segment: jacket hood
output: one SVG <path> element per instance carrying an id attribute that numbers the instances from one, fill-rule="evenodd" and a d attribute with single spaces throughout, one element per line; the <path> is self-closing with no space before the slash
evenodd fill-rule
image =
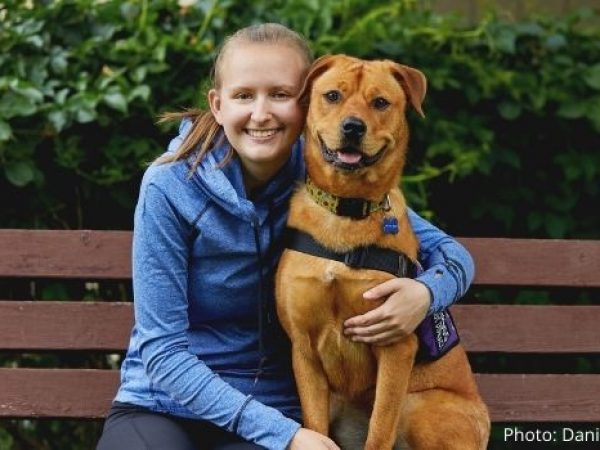
<path id="1" fill-rule="evenodd" d="M 196 184 L 210 199 L 240 218 L 250 221 L 256 218 L 255 210 L 256 206 L 264 205 L 269 207 L 276 206 L 280 203 L 287 200 L 295 188 L 297 182 L 303 178 L 305 169 L 302 151 L 302 142 L 300 138 L 294 143 L 289 159 L 267 184 L 258 193 L 253 203 L 247 199 L 240 160 L 236 155 L 228 162 L 223 165 L 223 161 L 231 145 L 223 138 L 223 144 L 213 149 L 207 153 L 196 169 L 192 178 Z M 180 124 L 178 136 L 171 140 L 167 152 L 175 152 L 190 131 L 192 124 L 191 119 L 184 119 Z M 191 168 L 197 152 L 193 152 L 187 160 L 187 165 Z M 258 218 L 262 223 L 262 218 Z"/>

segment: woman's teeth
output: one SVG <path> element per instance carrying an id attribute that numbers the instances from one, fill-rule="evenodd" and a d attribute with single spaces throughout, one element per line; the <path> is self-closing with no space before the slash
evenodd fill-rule
<path id="1" fill-rule="evenodd" d="M 261 130 L 257 130 L 247 129 L 246 132 L 252 137 L 264 138 L 272 136 L 279 130 L 277 129 Z"/>

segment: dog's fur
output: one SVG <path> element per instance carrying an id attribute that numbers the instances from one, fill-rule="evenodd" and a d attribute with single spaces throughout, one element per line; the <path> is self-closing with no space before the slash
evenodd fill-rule
<path id="1" fill-rule="evenodd" d="M 370 450 L 383 450 L 395 448 L 426 449 L 485 449 L 489 432 L 489 419 L 486 407 L 480 397 L 464 350 L 459 344 L 438 361 L 414 365 L 419 340 L 413 334 L 389 346 L 373 346 L 354 342 L 343 336 L 343 323 L 346 319 L 366 312 L 382 304 L 383 300 L 363 300 L 362 293 L 394 276 L 382 271 L 351 268 L 342 263 L 286 249 L 281 259 L 276 280 L 277 308 L 281 323 L 291 339 L 293 364 L 306 427 L 327 435 L 331 434 L 344 449 L 363 447 Z M 382 232 L 383 211 L 378 211 L 361 220 L 340 217 L 315 203 L 304 186 L 300 186 L 291 201 L 288 225 L 307 233 L 327 248 L 342 252 L 361 246 L 374 244 L 404 253 L 413 261 L 417 259 L 418 242 L 410 226 L 404 198 L 398 187 L 404 163 L 408 137 L 405 109 L 409 104 L 422 114 L 421 105 L 426 89 L 425 76 L 417 70 L 388 61 L 364 61 L 342 55 L 321 57 L 312 66 L 306 82 L 305 93 L 310 98 L 306 131 L 305 157 L 308 174 L 318 187 L 336 196 L 362 198 L 377 202 L 389 195 L 392 210 L 386 213 L 398 217 L 399 231 L 396 235 Z M 368 167 L 351 167 L 326 161 L 324 154 L 351 148 L 351 153 L 360 150 L 362 160 L 368 160 L 382 150 L 382 156 Z M 361 121 L 367 126 L 364 133 L 350 145 L 341 125 L 350 117 Z M 357 446 L 349 430 L 362 421 L 364 433 L 359 433 Z M 374 101 L 380 96 L 390 103 L 387 108 Z M 325 94 L 337 90 L 342 96 L 329 98 Z"/>

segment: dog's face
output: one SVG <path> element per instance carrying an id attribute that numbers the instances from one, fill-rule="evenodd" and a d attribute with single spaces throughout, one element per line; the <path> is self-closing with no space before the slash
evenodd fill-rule
<path id="1" fill-rule="evenodd" d="M 365 175 L 373 181 L 388 171 L 399 172 L 402 168 L 408 135 L 405 113 L 406 105 L 410 104 L 422 115 L 421 105 L 426 89 L 425 76 L 417 70 L 388 61 L 365 61 L 343 55 L 321 57 L 313 64 L 307 78 L 304 95 L 310 98 L 307 120 L 307 165 L 310 171 L 318 165 L 326 167 L 323 175 L 330 175 L 334 172 L 346 175 Z"/>

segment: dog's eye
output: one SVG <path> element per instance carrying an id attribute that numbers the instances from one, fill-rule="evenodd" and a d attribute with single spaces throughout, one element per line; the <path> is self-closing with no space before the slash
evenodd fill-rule
<path id="1" fill-rule="evenodd" d="M 332 90 L 325 93 L 324 96 L 329 103 L 338 103 L 341 99 L 341 94 L 340 92 L 336 90 Z"/>
<path id="2" fill-rule="evenodd" d="M 390 105 L 389 101 L 382 97 L 378 97 L 374 99 L 372 103 L 375 108 L 379 110 L 384 110 Z"/>

